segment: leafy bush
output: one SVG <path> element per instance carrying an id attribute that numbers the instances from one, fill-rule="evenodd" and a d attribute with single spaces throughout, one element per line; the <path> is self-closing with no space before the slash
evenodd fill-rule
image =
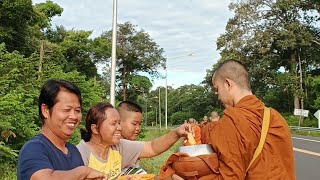
<path id="1" fill-rule="evenodd" d="M 190 114 L 186 112 L 178 111 L 180 112 L 176 112 L 171 115 L 170 119 L 173 125 L 183 124 L 185 120 L 189 119 L 190 118 Z"/>

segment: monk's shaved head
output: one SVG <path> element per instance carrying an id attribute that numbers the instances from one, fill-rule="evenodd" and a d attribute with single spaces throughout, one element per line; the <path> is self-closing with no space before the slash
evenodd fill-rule
<path id="1" fill-rule="evenodd" d="M 189 118 L 188 122 L 191 123 L 189 124 L 195 123 L 195 119 L 193 118 Z"/>
<path id="2" fill-rule="evenodd" d="M 217 112 L 216 111 L 212 111 L 210 115 L 211 115 L 211 118 L 218 118 L 219 116 Z"/>
<path id="3" fill-rule="evenodd" d="M 223 80 L 227 78 L 235 82 L 238 87 L 251 91 L 251 89 L 249 81 L 248 72 L 244 66 L 238 61 L 234 60 L 227 60 L 218 66 L 213 76 L 213 81 L 218 80 Z"/>

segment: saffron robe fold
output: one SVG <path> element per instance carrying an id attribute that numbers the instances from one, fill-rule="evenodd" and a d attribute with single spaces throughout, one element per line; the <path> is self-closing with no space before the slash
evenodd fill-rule
<path id="1" fill-rule="evenodd" d="M 201 127 L 201 140 L 202 144 L 211 144 L 210 137 L 210 131 L 211 131 L 213 127 L 216 122 L 211 122 L 207 123 L 202 129 Z"/>
<path id="2" fill-rule="evenodd" d="M 194 124 L 192 124 L 192 128 L 194 132 L 194 138 L 196 142 L 196 144 L 201 144 L 201 129 L 198 125 Z"/>
<path id="3" fill-rule="evenodd" d="M 293 150 L 290 132 L 287 124 L 284 118 L 275 110 L 271 108 L 270 124 L 265 143 L 261 152 L 246 174 L 246 170 L 260 141 L 261 128 L 264 110 L 264 104 L 259 99 L 252 95 L 243 98 L 233 107 L 229 107 L 224 110 L 222 118 L 212 126 L 212 130 L 210 132 L 210 140 L 213 147 L 218 154 L 219 166 L 219 173 L 211 176 L 211 179 L 238 179 L 267 180 L 295 180 L 294 165 L 294 159 Z"/>

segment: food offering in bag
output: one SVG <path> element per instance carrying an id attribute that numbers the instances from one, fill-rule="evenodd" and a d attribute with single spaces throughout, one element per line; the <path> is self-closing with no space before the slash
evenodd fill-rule
<path id="1" fill-rule="evenodd" d="M 184 140 L 184 145 L 186 146 L 195 145 L 196 143 L 196 142 L 192 134 L 193 133 L 188 133 L 187 135 L 187 139 Z"/>

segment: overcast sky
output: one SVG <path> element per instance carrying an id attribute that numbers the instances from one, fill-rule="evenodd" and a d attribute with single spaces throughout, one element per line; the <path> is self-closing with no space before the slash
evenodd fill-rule
<path id="1" fill-rule="evenodd" d="M 168 60 L 168 85 L 173 85 L 175 88 L 187 84 L 198 84 L 203 81 L 206 73 L 206 69 L 211 69 L 212 65 L 216 63 L 219 58 L 219 53 L 216 49 L 216 40 L 218 36 L 224 32 L 226 24 L 232 13 L 228 10 L 228 6 L 231 0 L 118 0 L 118 23 L 122 23 L 129 21 L 138 26 L 138 30 L 144 29 L 159 46 L 165 50 L 164 55 Z M 52 0 L 64 9 L 62 16 L 53 19 L 53 25 L 62 25 L 69 29 L 93 30 L 93 37 L 99 36 L 104 31 L 112 29 L 112 16 L 113 0 Z M 158 86 L 165 86 L 165 79 L 154 80 L 154 88 Z M 45 0 L 32 0 L 34 3 L 45 2 Z M 194 52 L 194 56 L 187 55 Z M 159 70 L 163 75 L 165 71 Z"/>

